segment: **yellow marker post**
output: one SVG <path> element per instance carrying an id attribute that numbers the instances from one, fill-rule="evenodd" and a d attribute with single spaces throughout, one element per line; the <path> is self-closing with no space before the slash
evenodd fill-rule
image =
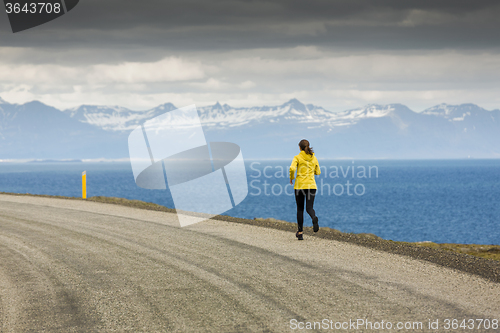
<path id="1" fill-rule="evenodd" d="M 86 172 L 85 170 L 82 174 L 82 198 L 85 199 L 86 199 L 87 194 L 86 187 Z"/>

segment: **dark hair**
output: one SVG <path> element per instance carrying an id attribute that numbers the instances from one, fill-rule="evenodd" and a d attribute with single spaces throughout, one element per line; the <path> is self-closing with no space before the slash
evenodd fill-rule
<path id="1" fill-rule="evenodd" d="M 306 151 L 304 152 L 310 155 L 313 155 L 314 151 L 313 150 L 311 146 L 310 148 L 310 144 L 308 140 L 304 139 L 299 142 L 299 146 L 301 150 Z"/>

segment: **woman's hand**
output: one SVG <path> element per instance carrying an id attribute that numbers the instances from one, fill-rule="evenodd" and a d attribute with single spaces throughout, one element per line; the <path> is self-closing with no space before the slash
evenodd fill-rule
<path id="1" fill-rule="evenodd" d="M 290 181 L 290 185 L 293 185 L 293 182 L 291 178 Z"/>

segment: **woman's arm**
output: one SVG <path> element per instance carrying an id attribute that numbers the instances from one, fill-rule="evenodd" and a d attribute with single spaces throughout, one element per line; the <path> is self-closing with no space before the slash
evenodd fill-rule
<path id="1" fill-rule="evenodd" d="M 315 169 L 314 171 L 315 175 L 319 175 L 321 174 L 321 170 L 317 159 L 315 157 Z"/>
<path id="2" fill-rule="evenodd" d="M 298 164 L 298 160 L 296 156 L 295 156 L 291 164 L 290 169 L 290 184 L 292 184 L 292 180 L 295 179 L 295 173 L 297 169 Z"/>

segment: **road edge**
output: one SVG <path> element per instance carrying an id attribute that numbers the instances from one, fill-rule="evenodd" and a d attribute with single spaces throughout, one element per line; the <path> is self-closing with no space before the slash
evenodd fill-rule
<path id="1" fill-rule="evenodd" d="M 410 243 L 382 239 L 376 235 L 363 233 L 359 234 L 347 233 L 326 227 L 322 227 L 317 233 L 313 232 L 312 227 L 304 227 L 304 234 L 306 237 L 314 237 L 350 243 L 381 251 L 427 261 L 442 266 L 481 277 L 493 282 L 500 283 L 500 261 L 478 257 L 466 254 L 448 251 L 427 247 L 420 246 Z M 122 198 L 108 197 L 92 197 L 85 200 L 80 198 L 59 196 L 11 193 L 5 192 L 0 192 L 0 194 L 20 196 L 31 196 L 70 200 L 79 200 L 119 205 L 141 209 L 176 213 L 176 210 L 171 208 L 138 200 L 131 200 Z M 296 224 L 294 223 L 272 219 L 257 218 L 252 220 L 222 215 L 218 215 L 211 219 L 216 220 L 250 225 L 292 232 L 291 238 L 296 231 Z"/>

